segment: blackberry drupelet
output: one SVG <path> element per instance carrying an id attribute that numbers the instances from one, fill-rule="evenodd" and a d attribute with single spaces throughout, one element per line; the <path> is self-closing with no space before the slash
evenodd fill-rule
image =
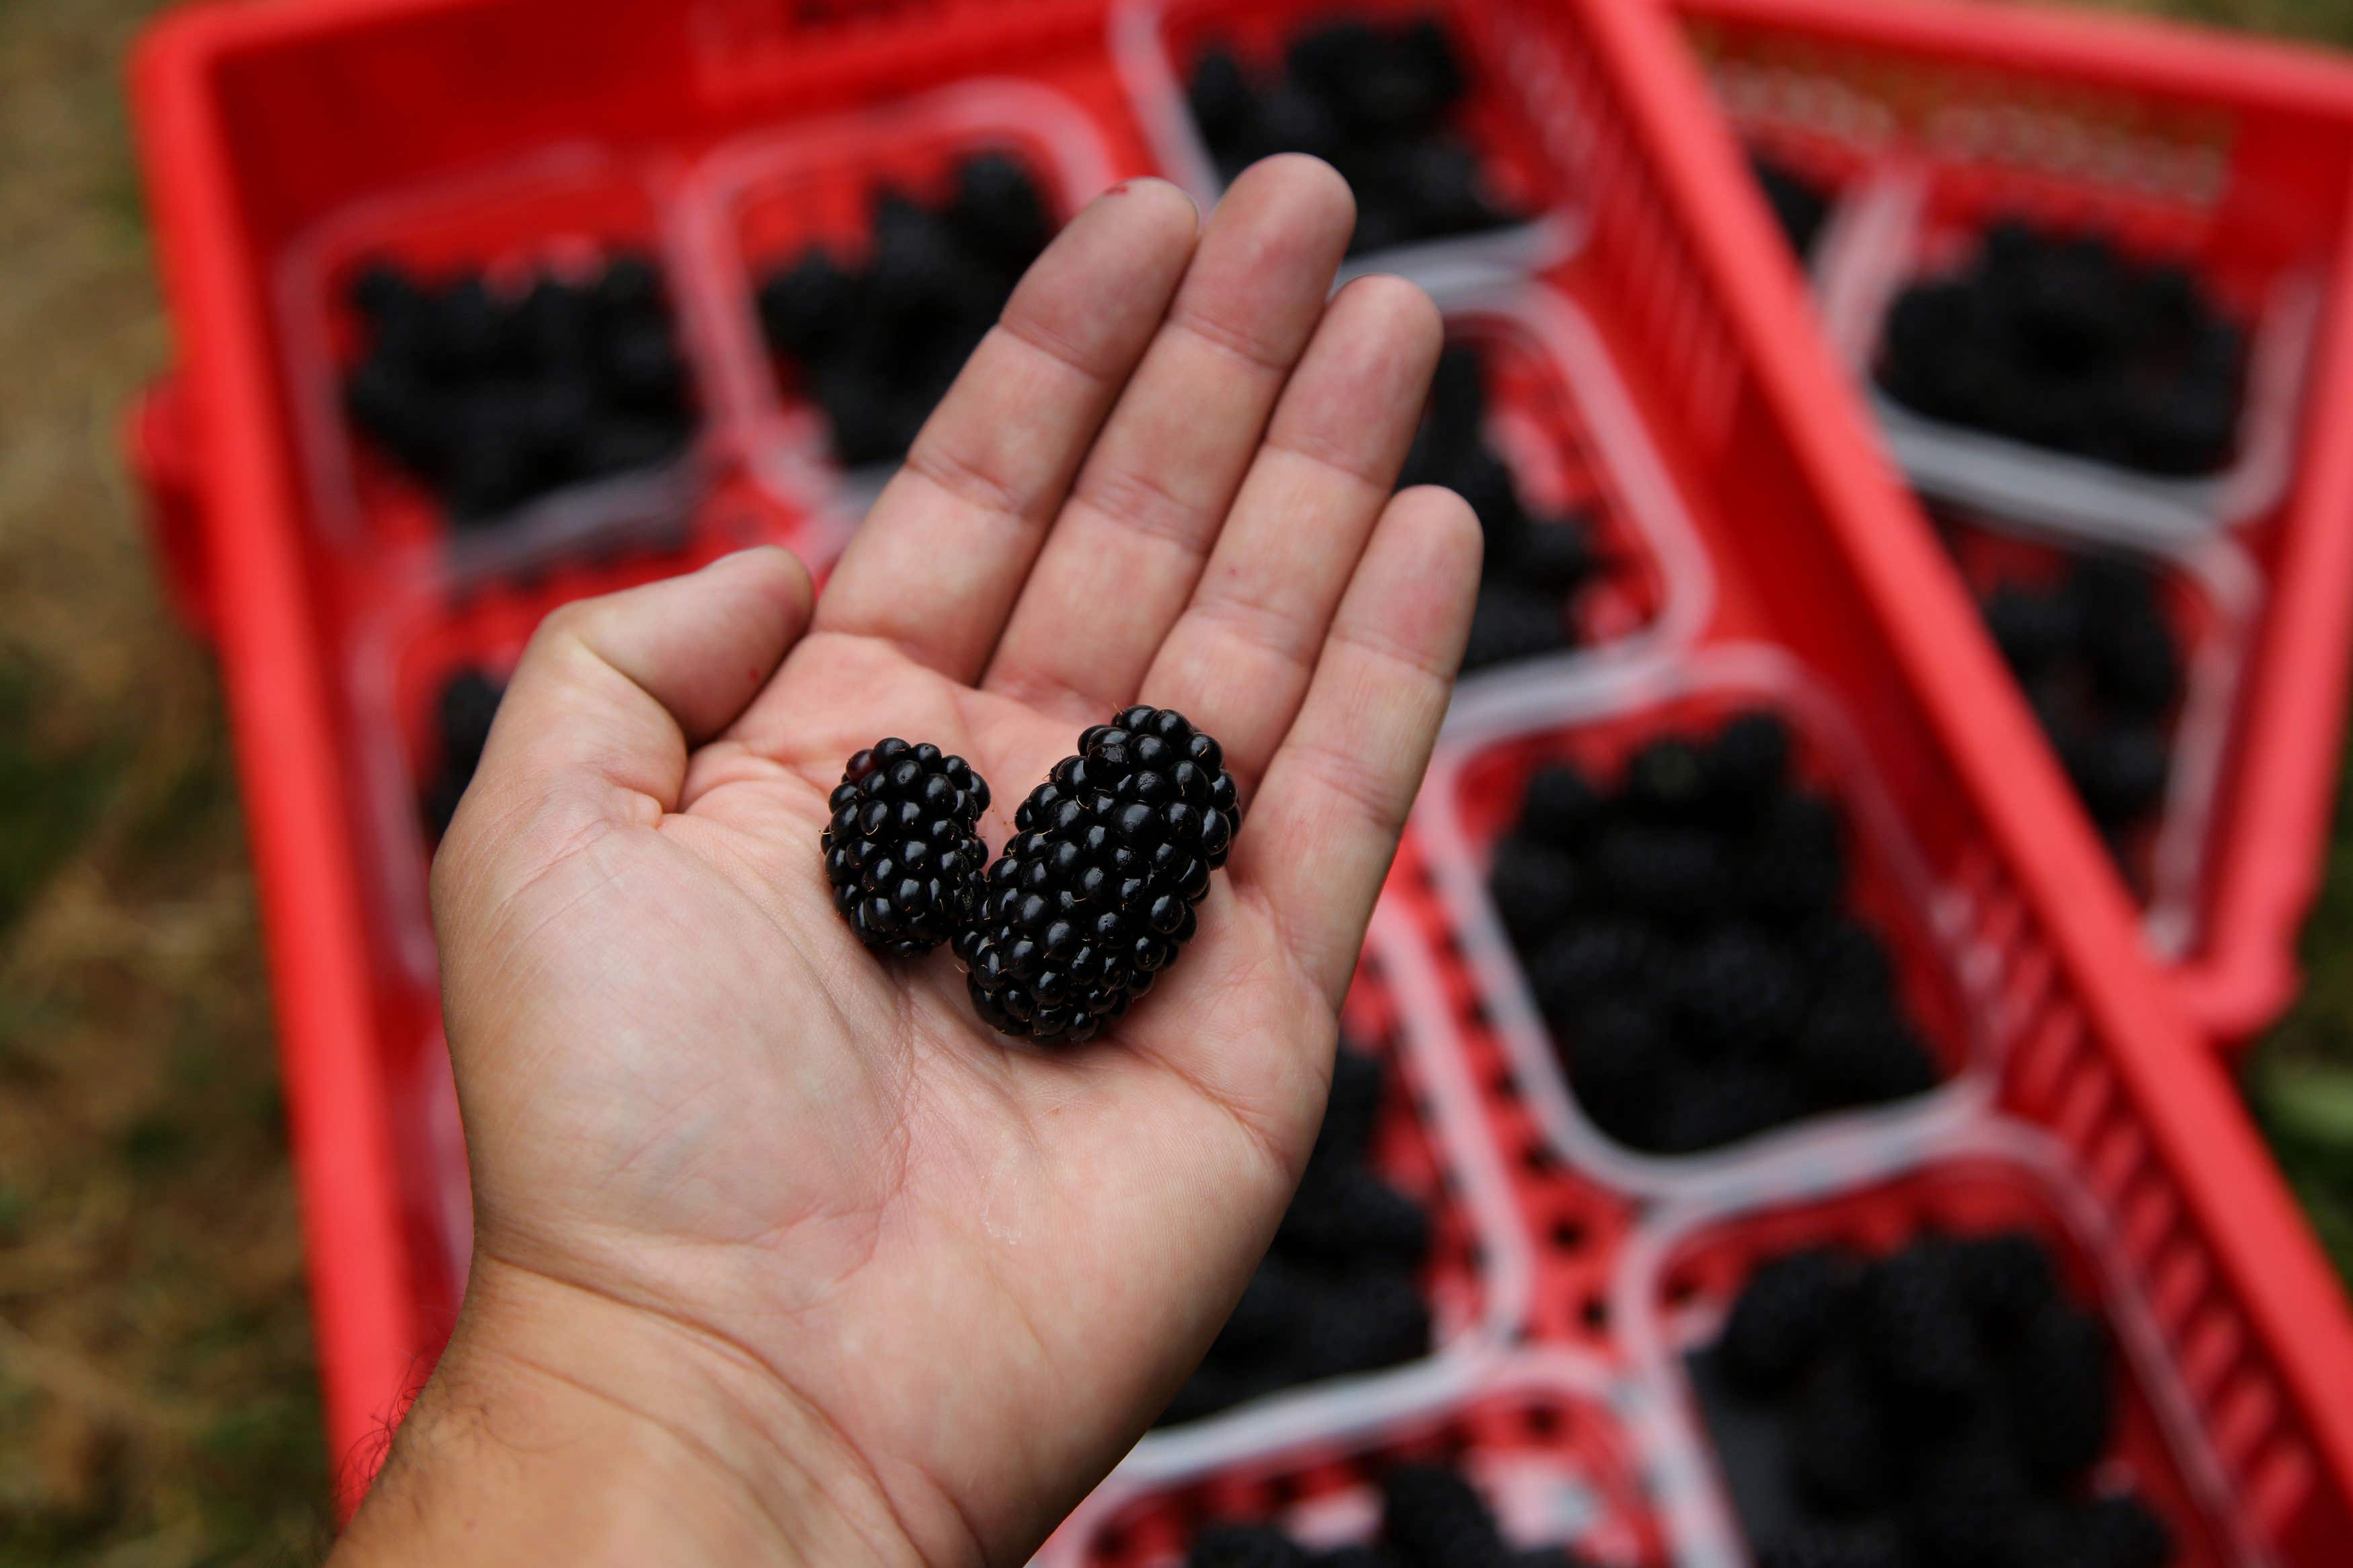
<path id="1" fill-rule="evenodd" d="M 985 1022 L 1008 1034 L 1080 1045 L 1145 993 L 1196 931 L 1196 907 L 1208 892 L 1211 873 L 1225 864 L 1240 819 L 1238 795 L 1217 742 L 1173 710 L 1134 707 L 1082 736 L 1080 752 L 1060 763 L 1018 809 L 1016 836 L 988 873 L 983 914 L 955 939 L 974 1002 Z"/>
<path id="2" fill-rule="evenodd" d="M 987 852 L 976 828 L 990 800 L 987 785 L 961 757 L 943 753 L 937 746 L 891 738 L 851 756 L 829 801 L 832 815 L 821 840 L 836 906 L 866 946 L 891 957 L 919 957 L 968 927 L 978 911 Z"/>

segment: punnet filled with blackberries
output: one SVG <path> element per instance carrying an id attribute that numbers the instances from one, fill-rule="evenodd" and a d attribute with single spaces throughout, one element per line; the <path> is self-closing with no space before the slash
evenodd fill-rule
<path id="1" fill-rule="evenodd" d="M 1947 1155 L 1909 1174 L 1862 1183 L 1839 1197 L 1731 1208 L 1694 1219 L 1669 1215 L 1643 1331 L 1676 1382 L 1731 1522 L 1763 1565 L 1857 1564 L 1857 1568 L 2152 1567 L 2229 1560 L 2239 1548 L 2202 1436 L 2179 1422 L 2175 1374 L 2136 1340 L 2147 1305 L 2111 1275 L 2105 1218 L 2087 1217 L 2070 1179 L 2036 1156 L 2017 1163 L 1990 1151 Z"/>
<path id="2" fill-rule="evenodd" d="M 2218 538 L 2163 548 L 2098 542 L 2065 532 L 2018 524 L 1980 510 L 1938 507 L 1931 516 L 1985 616 L 1986 624 L 2094 826 L 2148 919 L 2151 939 L 2165 952 L 2179 952 L 2195 938 L 2200 889 L 2209 874 L 2209 836 L 2218 773 L 2236 708 L 2247 630 L 2260 592 L 2253 566 L 2232 542 Z"/>
<path id="3" fill-rule="evenodd" d="M 1967 1059 L 1966 1012 L 1938 942 L 1923 928 L 1916 866 L 1867 773 L 1810 704 L 1784 705 L 1737 684 L 1537 730 L 1444 766 L 1432 818 L 1475 862 L 1451 879 L 1467 905 L 1454 912 L 1499 940 L 1488 977 L 1527 1008 L 1536 1086 L 1560 1088 L 1558 1131 L 1574 1161 L 1697 1156 L 1842 1113 L 1901 1106 L 1934 1090 Z"/>

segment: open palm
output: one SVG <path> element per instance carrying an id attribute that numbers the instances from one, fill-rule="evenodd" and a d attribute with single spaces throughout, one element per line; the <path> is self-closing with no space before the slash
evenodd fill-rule
<path id="1" fill-rule="evenodd" d="M 1271 1237 L 1311 1146 L 1330 1072 L 1338 1005 L 1442 711 L 1467 623 L 1481 545 L 1469 509 L 1442 490 L 1390 497 L 1440 342 L 1437 312 L 1409 284 L 1373 278 L 1325 299 L 1354 219 L 1346 186 L 1323 164 L 1292 157 L 1247 174 L 1205 226 L 1172 186 L 1137 181 L 1080 214 L 1023 283 L 814 605 L 798 564 L 773 551 L 553 616 L 529 649 L 434 873 L 448 1018 L 476 1180 L 476 1296 L 593 1301 L 612 1361 L 658 1335 L 786 1447 L 817 1445 L 828 1489 L 880 1553 L 1016 1563 L 1136 1436 L 1198 1361 Z M 893 964 L 863 951 L 832 907 L 817 842 L 845 758 L 889 734 L 964 754 L 994 786 L 983 837 L 1001 847 L 1018 801 L 1093 723 L 1138 700 L 1178 709 L 1221 742 L 1247 810 L 1230 865 L 1201 906 L 1199 935 L 1153 994 L 1090 1046 L 1051 1047 L 1002 1038 L 978 1023 L 950 955 Z"/>

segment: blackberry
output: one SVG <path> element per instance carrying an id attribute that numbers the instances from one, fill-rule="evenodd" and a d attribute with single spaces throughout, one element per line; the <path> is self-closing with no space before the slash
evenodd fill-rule
<path id="1" fill-rule="evenodd" d="M 2114 1422 L 2114 1391 L 2106 1332 L 2097 1318 L 2055 1300 L 2035 1314 L 2005 1357 L 2003 1371 L 2008 1389 L 2013 1437 L 2025 1465 L 2038 1479 L 2060 1483 L 2086 1470 L 2106 1450 Z"/>
<path id="2" fill-rule="evenodd" d="M 1825 1105 L 1878 1105 L 1924 1093 L 1935 1088 L 1941 1075 L 1932 1054 L 1886 995 L 1848 992 L 1828 997 L 1810 1013 L 1795 1036 L 1793 1066 Z"/>
<path id="3" fill-rule="evenodd" d="M 1886 945 L 1875 931 L 1848 915 L 1831 915 L 1802 929 L 1794 940 L 1795 950 L 1805 973 L 1821 997 L 1861 1002 L 1884 1002 L 1892 1005 L 1896 994 L 1895 968 Z"/>
<path id="4" fill-rule="evenodd" d="M 1704 829 L 1639 820 L 1619 820 L 1596 834 L 1591 864 L 1599 882 L 1619 907 L 1630 913 L 1664 921 L 1699 917 L 1725 901 L 1726 866 L 1719 841 Z"/>
<path id="5" fill-rule="evenodd" d="M 1348 1542 L 1315 1554 L 1313 1560 L 1314 1568 L 1402 1568 L 1384 1546 L 1367 1542 Z"/>
<path id="6" fill-rule="evenodd" d="M 1996 1344 L 2012 1342 L 2048 1306 L 2057 1300 L 2058 1289 L 2049 1252 L 2038 1238 L 2025 1231 L 2008 1231 L 1957 1242 L 1956 1255 L 1958 1283 L 1982 1335 Z"/>
<path id="7" fill-rule="evenodd" d="M 1208 1361 L 1230 1363 L 1285 1353 L 1303 1322 L 1313 1321 L 1317 1302 L 1314 1282 L 1305 1272 L 1277 1253 L 1271 1253 L 1256 1268 L 1213 1345 Z"/>
<path id="8" fill-rule="evenodd" d="M 1778 1052 L 1804 1016 L 1807 994 L 1803 976 L 1785 947 L 1753 930 L 1729 925 L 1700 942 L 1682 963 L 1674 1002 L 1685 1029 L 1684 1038 L 1705 1052 L 1760 1054 Z"/>
<path id="9" fill-rule="evenodd" d="M 1564 928 L 1525 961 L 1535 1000 L 1546 1019 L 1571 1026 L 1588 1002 L 1605 993 L 1641 993 L 1648 989 L 1657 962 L 1658 943 L 1646 925 L 1630 920 L 1587 920 Z"/>
<path id="10" fill-rule="evenodd" d="M 1781 230 L 1801 259 L 1810 257 L 1831 210 L 1827 193 L 1792 169 L 1761 153 L 1751 153 L 1750 165 Z"/>
<path id="11" fill-rule="evenodd" d="M 1367 1258 L 1379 1258 L 1416 1268 L 1429 1250 L 1431 1225 L 1427 1211 L 1362 1164 L 1335 1164 L 1309 1170 L 1285 1215 L 1278 1234 L 1278 1241 L 1291 1255 L 1353 1263 Z"/>
<path id="12" fill-rule="evenodd" d="M 1540 943 L 1571 920 L 1580 907 L 1581 869 L 1574 857 L 1552 845 L 1515 836 L 1499 845 L 1489 878 L 1489 891 L 1500 921 L 1515 942 L 1526 947 Z"/>
<path id="13" fill-rule="evenodd" d="M 2167 737 L 2156 728 L 2135 726 L 2102 726 L 2061 744 L 2062 761 L 2094 820 L 2104 826 L 2124 826 L 2144 818 L 2162 805 L 2171 766 Z"/>
<path id="14" fill-rule="evenodd" d="M 1779 795 L 1788 786 L 1794 742 L 1788 726 L 1778 716 L 1762 710 L 1737 714 L 1725 724 L 1701 753 L 1706 794 L 1721 814 L 1744 816 Z"/>
<path id="15" fill-rule="evenodd" d="M 1894 1481 L 1888 1435 L 1871 1376 L 1851 1346 L 1835 1343 L 1802 1384 L 1790 1417 L 1788 1460 L 1793 1482 L 1800 1495 L 1829 1513 L 1849 1515 L 1862 1512 L 1889 1500 Z"/>
<path id="16" fill-rule="evenodd" d="M 1746 1139 L 1804 1117 L 1813 1109 L 1791 1074 L 1778 1065 L 1733 1061 L 1703 1066 L 1686 1064 L 1670 1079 L 1671 1088 L 1651 1145 L 1656 1152 L 1677 1154 L 1696 1153 Z"/>
<path id="17" fill-rule="evenodd" d="M 437 698 L 436 717 L 440 750 L 439 764 L 420 800 L 421 811 L 432 839 L 436 842 L 445 836 L 464 792 L 477 772 L 503 693 L 503 687 L 479 668 L 469 666 L 457 670 L 445 683 Z"/>
<path id="18" fill-rule="evenodd" d="M 1961 1290 L 1957 1250 L 1947 1239 L 1926 1236 L 1869 1267 L 1856 1287 L 1857 1338 L 1876 1376 L 1893 1392 L 1923 1411 L 1948 1411 L 1964 1406 L 1988 1379 L 1988 1367 L 1969 1304 Z"/>
<path id="19" fill-rule="evenodd" d="M 1267 1524 L 1229 1522 L 1208 1526 L 1197 1535 L 1187 1554 L 1187 1568 L 1307 1568 L 1309 1559 L 1303 1549 L 1284 1532 Z"/>
<path id="20" fill-rule="evenodd" d="M 821 839 L 836 905 L 866 946 L 892 957 L 918 957 L 970 926 L 978 910 L 987 851 L 976 830 L 990 799 L 987 785 L 965 761 L 933 745 L 890 738 L 851 756 L 829 801 L 832 816 Z"/>
<path id="21" fill-rule="evenodd" d="M 1980 614 L 2007 664 L 2020 679 L 2031 681 L 2071 655 L 2079 629 L 2070 605 L 2062 595 L 2042 592 L 2016 584 L 2005 583 L 1992 589 L 1980 602 Z"/>
<path id="22" fill-rule="evenodd" d="M 1780 1393 L 1809 1367 L 1823 1345 L 1840 1332 L 1854 1274 L 1850 1258 L 1835 1248 L 1815 1247 L 1788 1254 L 1763 1264 L 1750 1277 L 1728 1318 L 1716 1352 L 1723 1370 L 1735 1385 L 1754 1398 Z"/>
<path id="23" fill-rule="evenodd" d="M 2036 1555 L 2035 1548 L 2048 1543 L 2050 1537 L 2013 1452 L 1980 1422 L 1969 1422 L 1947 1433 L 1915 1458 L 1911 1487 L 1913 1541 L 1922 1560 L 1939 1568 L 2038 1568 L 2049 1559 Z"/>
<path id="24" fill-rule="evenodd" d="M 1758 817 L 1753 838 L 1732 872 L 1741 905 L 1767 923 L 1806 921 L 1835 911 L 1847 880 L 1843 825 L 1831 804 L 1810 795 L 1787 795 L 1770 803 Z"/>
<path id="25" fill-rule="evenodd" d="M 2068 1521 L 2075 1560 L 2088 1568 L 2162 1568 L 2174 1558 L 2176 1543 L 2171 1530 L 2137 1496 L 2128 1492 L 2098 1497 L 2074 1510 Z"/>
<path id="26" fill-rule="evenodd" d="M 1556 1020 L 1552 1026 L 1565 1043 L 1567 1065 L 1577 1098 L 1599 1125 L 1622 1142 L 1639 1145 L 1652 1142 L 1668 1085 L 1667 1033 L 1654 1008 L 1634 997 L 1604 995 Z"/>
<path id="27" fill-rule="evenodd" d="M 1138 706 L 1082 734 L 1078 753 L 1062 761 L 1018 809 L 1016 836 L 991 868 L 982 917 L 956 938 L 975 1005 L 986 1021 L 1006 1034 L 1084 1043 L 1147 991 L 1197 930 L 1195 908 L 1207 894 L 1211 873 L 1225 864 L 1240 819 L 1237 791 L 1217 742 L 1175 711 Z"/>
<path id="28" fill-rule="evenodd" d="M 1460 1472 L 1436 1466 L 1412 1465 L 1393 1469 L 1383 1480 L 1383 1531 L 1388 1542 L 1414 1568 L 1508 1568 L 1511 1552 L 1490 1509 Z"/>
<path id="29" fill-rule="evenodd" d="M 1430 1347 L 1432 1324 L 1430 1307 L 1410 1278 L 1374 1270 L 1324 1291 L 1313 1320 L 1302 1325 L 1304 1342 L 1288 1368 L 1298 1375 L 1290 1381 L 1307 1381 L 1396 1366 L 1426 1354 Z"/>
<path id="30" fill-rule="evenodd" d="M 1538 840 L 1570 848 L 1576 847 L 1601 817 L 1604 801 L 1588 776 L 1570 763 L 1556 762 L 1541 766 L 1531 774 L 1523 793 L 1519 821 L 1522 831 Z"/>
<path id="31" fill-rule="evenodd" d="M 1564 650 L 1573 645 L 1566 630 L 1563 606 L 1556 596 L 1505 584 L 1483 584 L 1478 592 L 1470 636 L 1461 666 L 1465 674 L 1502 664 L 1524 661 Z"/>
<path id="32" fill-rule="evenodd" d="M 1360 1161 L 1366 1157 L 1380 1108 L 1388 1076 L 1379 1059 L 1343 1039 L 1336 1050 L 1324 1115 L 1310 1163 Z"/>
<path id="33" fill-rule="evenodd" d="M 1651 740 L 1635 750 L 1626 762 L 1620 795 L 1632 809 L 1667 822 L 1685 823 L 1697 815 L 1708 794 L 1711 776 L 1708 763 L 1698 745 L 1681 736 L 1669 734 Z"/>
<path id="34" fill-rule="evenodd" d="M 1535 521 L 1521 531 L 1519 547 L 1501 565 L 1501 572 L 1521 588 L 1558 600 L 1572 595 L 1595 576 L 1603 565 L 1590 520 L 1581 515 L 1574 514 Z"/>
<path id="35" fill-rule="evenodd" d="M 1758 1568 L 1906 1568 L 1909 1562 L 1898 1533 L 1881 1524 L 1839 1525 L 1810 1523 L 1787 1530 L 1769 1542 L 1757 1556 Z"/>

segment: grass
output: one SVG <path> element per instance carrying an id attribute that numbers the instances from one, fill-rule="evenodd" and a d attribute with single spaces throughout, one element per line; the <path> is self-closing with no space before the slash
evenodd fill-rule
<path id="1" fill-rule="evenodd" d="M 206 662 L 168 623 L 113 439 L 118 410 L 169 355 L 142 230 L 118 83 L 123 47 L 155 0 L 0 0 L 0 1567 L 69 1562 L 143 1568 L 273 1563 L 318 1556 L 327 1482 L 259 940 L 217 689 Z M 2250 1092 L 2318 1227 L 2353 1275 L 2353 810 L 2340 819 L 2329 890 L 2308 931 L 2309 989 L 2294 1015 L 2252 1059 Z M 2353 45 L 2353 0 L 2163 0 L 2171 13 Z"/>

